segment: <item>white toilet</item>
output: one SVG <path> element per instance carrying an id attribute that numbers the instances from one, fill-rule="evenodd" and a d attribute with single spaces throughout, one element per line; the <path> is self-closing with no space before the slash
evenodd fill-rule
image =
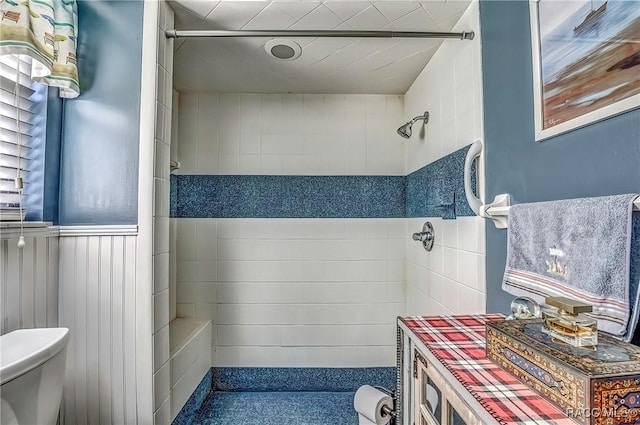
<path id="1" fill-rule="evenodd" d="M 42 328 L 17 330 L 0 336 L 0 425 L 56 425 L 63 389 L 63 382 L 66 359 L 66 348 L 69 337 L 69 328 Z"/>

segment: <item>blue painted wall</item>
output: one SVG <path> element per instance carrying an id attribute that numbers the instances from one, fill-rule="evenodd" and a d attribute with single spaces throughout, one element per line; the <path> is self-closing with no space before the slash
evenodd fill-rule
<path id="1" fill-rule="evenodd" d="M 80 28 L 78 40 L 78 60 L 82 94 L 77 99 L 64 100 L 64 114 L 61 165 L 59 223 L 64 225 L 111 224 L 137 224 L 138 157 L 139 148 L 140 82 L 142 39 L 143 1 L 92 0 L 78 2 Z"/>
<path id="2" fill-rule="evenodd" d="M 48 88 L 47 113 L 46 140 L 44 163 L 44 179 L 42 213 L 42 220 L 58 224 L 59 220 L 58 214 L 59 210 L 60 163 L 63 113 L 63 101 L 59 96 L 57 88 Z"/>
<path id="3" fill-rule="evenodd" d="M 635 110 L 553 138 L 541 143 L 534 141 L 532 70 L 529 12 L 528 1 L 502 1 L 480 0 L 480 12 L 482 35 L 486 179 L 486 199 L 491 200 L 498 193 L 511 193 L 514 203 L 532 202 L 594 196 L 640 192 L 640 110 Z M 487 312 L 507 311 L 512 297 L 500 289 L 506 257 L 506 230 L 496 230 L 494 225 L 488 222 L 486 236 Z"/>

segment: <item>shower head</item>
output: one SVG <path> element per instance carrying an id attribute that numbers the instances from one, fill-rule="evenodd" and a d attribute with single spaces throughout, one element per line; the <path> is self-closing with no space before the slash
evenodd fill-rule
<path id="1" fill-rule="evenodd" d="M 429 117 L 429 112 L 425 111 L 423 115 L 415 117 L 410 121 L 403 125 L 397 129 L 397 133 L 401 136 L 406 139 L 410 138 L 412 134 L 412 127 L 414 123 L 420 120 L 424 120 L 424 124 L 428 123 Z"/>

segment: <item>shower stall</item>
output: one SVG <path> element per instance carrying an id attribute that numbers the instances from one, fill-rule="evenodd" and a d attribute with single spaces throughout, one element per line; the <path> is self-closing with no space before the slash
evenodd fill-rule
<path id="1" fill-rule="evenodd" d="M 467 145 L 482 137 L 482 102 L 478 2 L 265 2 L 174 2 L 162 12 L 158 54 L 164 97 L 159 100 L 156 133 L 163 127 L 162 164 L 156 177 L 170 181 L 170 200 L 156 190 L 156 202 L 166 203 L 168 225 L 155 228 L 154 239 L 167 238 L 168 252 L 156 251 L 156 273 L 168 274 L 169 286 L 154 295 L 156 317 L 154 366 L 156 395 L 156 408 L 169 401 L 169 419 L 187 418 L 194 423 L 358 423 L 358 415 L 353 410 L 353 393 L 362 384 L 379 385 L 393 391 L 396 385 L 396 316 L 411 314 L 479 313 L 484 311 L 484 226 L 458 202 L 456 164 Z M 435 237 L 433 251 L 427 252 L 411 239 L 430 220 Z M 442 219 L 446 208 L 451 206 L 455 220 Z M 437 183 L 424 180 L 426 175 L 441 176 Z M 482 194 L 482 170 L 479 166 L 479 190 Z M 161 168 L 171 163 L 171 176 Z"/>

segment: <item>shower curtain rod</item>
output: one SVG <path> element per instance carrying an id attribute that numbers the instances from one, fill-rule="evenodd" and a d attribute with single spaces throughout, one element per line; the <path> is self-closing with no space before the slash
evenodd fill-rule
<path id="1" fill-rule="evenodd" d="M 407 31 L 372 31 L 350 30 L 286 30 L 282 31 L 272 30 L 179 30 L 174 29 L 165 31 L 166 38 L 210 38 L 221 37 L 225 38 L 238 37 L 319 37 L 342 38 L 444 38 L 449 39 L 472 40 L 475 35 L 473 31 L 453 32 L 429 32 Z"/>

